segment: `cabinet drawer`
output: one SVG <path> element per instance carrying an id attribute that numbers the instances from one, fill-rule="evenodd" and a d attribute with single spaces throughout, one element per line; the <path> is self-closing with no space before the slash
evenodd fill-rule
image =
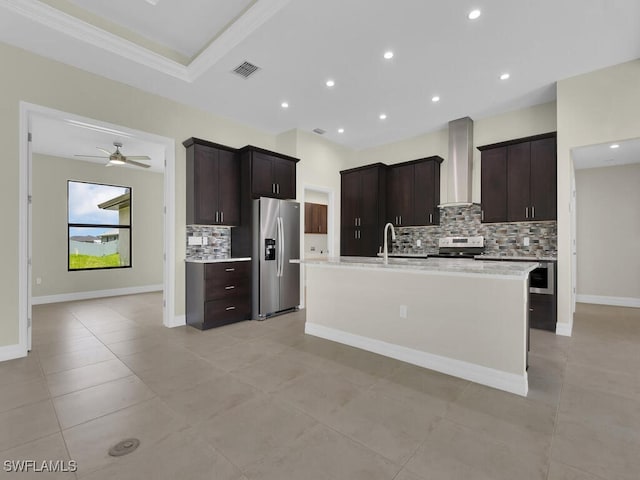
<path id="1" fill-rule="evenodd" d="M 206 265 L 205 276 L 205 300 L 212 300 L 225 298 L 233 296 L 246 296 L 251 294 L 251 279 L 250 275 L 251 267 L 250 262 L 226 262 L 224 263 L 215 263 Z"/>
<path id="2" fill-rule="evenodd" d="M 556 299 L 554 295 L 536 294 L 531 293 L 529 296 L 530 304 L 529 302 L 530 327 L 555 332 L 556 326 Z"/>
<path id="3" fill-rule="evenodd" d="M 249 296 L 237 296 L 227 299 L 209 301 L 205 303 L 203 328 L 210 328 L 219 326 L 243 320 L 248 320 L 251 316 L 251 301 Z"/>

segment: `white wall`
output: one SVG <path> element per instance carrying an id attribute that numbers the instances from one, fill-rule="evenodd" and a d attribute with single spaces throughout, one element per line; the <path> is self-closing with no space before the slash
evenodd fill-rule
<path id="1" fill-rule="evenodd" d="M 36 297 L 131 287 L 161 285 L 163 280 L 163 174 L 119 167 L 106 168 L 102 165 L 76 160 L 34 154 L 32 176 L 33 185 L 32 222 L 33 277 L 32 296 Z M 132 268 L 125 269 L 69 272 L 67 267 L 67 180 L 74 180 L 132 187 Z M 39 277 L 43 282 L 38 286 L 34 280 Z"/>
<path id="2" fill-rule="evenodd" d="M 640 235 L 640 163 L 629 165 L 576 170 L 577 236 L 577 292 L 579 297 L 610 297 L 614 299 L 635 299 L 640 306 L 640 254 L 638 250 Z"/>
<path id="3" fill-rule="evenodd" d="M 532 107 L 514 111 L 487 118 L 474 119 L 474 147 L 485 145 L 522 137 L 556 131 L 556 102 L 550 102 Z M 445 159 L 441 165 L 441 202 L 446 202 L 448 193 L 447 174 L 449 165 L 448 156 L 448 127 L 444 129 L 402 141 L 359 151 L 355 154 L 356 164 L 361 165 L 378 162 L 393 164 L 430 156 L 437 155 Z M 472 201 L 480 204 L 480 152 L 474 148 L 474 154 L 472 180 Z"/>
<path id="4" fill-rule="evenodd" d="M 640 69 L 640 59 L 560 81 L 558 81 L 557 88 L 558 156 L 558 322 L 570 330 L 573 318 L 571 297 L 572 281 L 571 252 L 571 218 L 569 209 L 572 173 L 571 148 L 640 137 Z"/>

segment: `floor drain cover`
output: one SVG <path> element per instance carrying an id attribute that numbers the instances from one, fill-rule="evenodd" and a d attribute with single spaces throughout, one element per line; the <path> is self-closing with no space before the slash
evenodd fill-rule
<path id="1" fill-rule="evenodd" d="M 138 439 L 134 438 L 131 438 L 120 441 L 109 449 L 109 455 L 116 457 L 126 455 L 136 450 L 140 443 Z"/>

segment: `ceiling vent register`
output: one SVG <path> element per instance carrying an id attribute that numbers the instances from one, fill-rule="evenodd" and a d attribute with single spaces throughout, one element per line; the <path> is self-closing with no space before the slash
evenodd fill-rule
<path id="1" fill-rule="evenodd" d="M 326 131 L 320 128 L 315 128 L 314 127 L 313 132 L 320 135 L 324 135 L 326 132 Z"/>
<path id="2" fill-rule="evenodd" d="M 247 61 L 245 61 L 233 70 L 233 72 L 245 78 L 249 78 L 253 74 L 261 68 Z"/>

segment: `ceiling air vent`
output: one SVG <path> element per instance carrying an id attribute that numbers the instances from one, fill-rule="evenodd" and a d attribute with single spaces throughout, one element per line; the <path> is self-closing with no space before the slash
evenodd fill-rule
<path id="1" fill-rule="evenodd" d="M 322 135 L 326 133 L 326 131 L 320 128 L 317 128 L 313 129 L 313 132 L 317 134 Z"/>
<path id="2" fill-rule="evenodd" d="M 245 61 L 233 70 L 233 72 L 245 78 L 249 78 L 253 74 L 261 68 L 249 62 Z"/>

